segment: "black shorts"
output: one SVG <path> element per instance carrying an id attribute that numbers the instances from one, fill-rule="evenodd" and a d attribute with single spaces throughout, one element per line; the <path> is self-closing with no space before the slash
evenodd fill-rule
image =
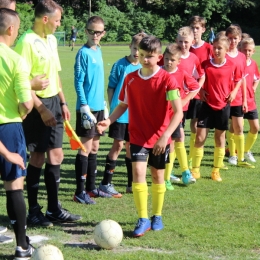
<path id="1" fill-rule="evenodd" d="M 189 104 L 188 110 L 187 113 L 186 119 L 193 119 L 198 118 L 200 109 L 201 109 L 202 103 L 202 101 L 198 99 L 192 99 Z"/>
<path id="2" fill-rule="evenodd" d="M 181 137 L 180 129 L 182 128 L 182 123 L 180 123 L 175 130 L 171 136 L 172 139 L 179 138 Z"/>
<path id="3" fill-rule="evenodd" d="M 46 126 L 42 120 L 40 115 L 35 108 L 29 113 L 23 122 L 23 127 L 25 135 L 26 143 L 28 151 L 33 152 L 45 152 L 49 149 L 58 148 L 62 148 L 63 136 L 64 129 L 63 126 L 63 120 L 62 113 L 60 105 L 60 99 L 58 95 L 48 98 L 42 98 L 38 97 L 41 101 L 54 115 L 57 122 L 57 125 L 53 127 Z"/>
<path id="4" fill-rule="evenodd" d="M 243 111 L 242 106 L 231 106 L 230 111 L 230 118 L 232 118 L 232 116 L 235 117 L 243 117 Z"/>
<path id="5" fill-rule="evenodd" d="M 198 119 L 197 126 L 199 128 L 206 128 L 222 130 L 228 130 L 229 117 L 230 113 L 230 104 L 228 104 L 223 108 L 220 110 L 213 110 L 207 103 L 203 102 Z"/>
<path id="6" fill-rule="evenodd" d="M 258 119 L 258 112 L 256 108 L 255 110 L 249 111 L 248 112 L 244 114 L 244 119 L 253 120 Z"/>
<path id="7" fill-rule="evenodd" d="M 146 162 L 148 157 L 148 164 L 156 169 L 165 169 L 165 166 L 168 162 L 169 164 L 169 158 L 170 146 L 169 144 L 166 146 L 165 153 L 156 156 L 152 153 L 153 149 L 154 148 L 147 148 L 133 144 L 130 144 L 130 146 L 131 158 L 132 162 L 140 162 L 138 161 Z"/>
<path id="8" fill-rule="evenodd" d="M 185 124 L 187 115 L 187 111 L 183 111 L 183 116 L 181 124 L 182 129 L 183 128 L 185 128 Z"/>
<path id="9" fill-rule="evenodd" d="M 96 125 L 94 126 L 90 129 L 85 129 L 81 124 L 81 114 L 78 110 L 76 113 L 76 131 L 75 131 L 78 136 L 81 137 L 93 138 L 95 136 L 104 136 L 105 134 L 104 132 L 100 135 L 97 131 Z M 92 113 L 96 118 L 97 119 L 97 123 L 103 120 L 104 120 L 104 112 L 103 110 L 101 111 L 92 111 Z"/>
<path id="10" fill-rule="evenodd" d="M 128 123 L 121 123 L 115 122 L 109 126 L 109 132 L 108 136 L 111 138 L 121 141 L 125 140 L 123 141 L 129 142 L 129 136 L 128 127 Z"/>

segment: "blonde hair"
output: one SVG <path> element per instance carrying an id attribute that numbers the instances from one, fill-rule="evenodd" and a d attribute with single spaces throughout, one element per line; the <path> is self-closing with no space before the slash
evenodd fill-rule
<path id="1" fill-rule="evenodd" d="M 177 37 L 181 36 L 179 37 L 190 37 L 194 38 L 194 34 L 192 28 L 189 26 L 184 26 L 186 27 L 182 27 L 178 30 Z"/>
<path id="2" fill-rule="evenodd" d="M 176 56 L 179 58 L 181 57 L 182 53 L 181 49 L 178 45 L 177 43 L 170 43 L 166 48 L 164 52 L 164 54 L 168 54 Z"/>
<path id="3" fill-rule="evenodd" d="M 255 47 L 255 43 L 253 38 L 243 38 L 245 39 L 241 40 L 240 44 L 240 48 L 242 48 L 246 45 L 253 45 L 251 46 Z"/>
<path id="4" fill-rule="evenodd" d="M 198 23 L 202 26 L 201 27 L 205 28 L 206 26 L 206 19 L 200 16 L 193 16 L 189 19 L 188 24 L 191 26 Z"/>
<path id="5" fill-rule="evenodd" d="M 230 34 L 234 36 L 237 36 L 242 37 L 242 31 L 240 26 L 236 24 L 231 24 L 226 30 L 226 36 L 230 35 Z"/>
<path id="6" fill-rule="evenodd" d="M 229 49 L 230 43 L 230 42 L 226 36 L 225 36 L 219 35 L 221 36 L 217 36 L 213 41 L 213 45 L 215 43 L 220 43 L 224 44 L 227 48 L 228 49 Z"/>

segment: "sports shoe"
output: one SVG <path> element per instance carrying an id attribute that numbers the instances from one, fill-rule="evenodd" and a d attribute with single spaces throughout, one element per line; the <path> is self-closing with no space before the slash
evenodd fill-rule
<path id="1" fill-rule="evenodd" d="M 255 163 L 256 161 L 251 151 L 247 151 L 249 152 L 245 152 L 244 156 L 246 160 L 250 161 L 251 162 Z"/>
<path id="2" fill-rule="evenodd" d="M 28 249 L 26 249 L 26 250 L 19 246 L 17 246 L 15 252 L 15 256 L 14 260 L 21 260 L 30 259 L 35 249 L 34 248 L 29 242 L 29 238 L 27 236 L 26 239 L 28 242 Z"/>
<path id="3" fill-rule="evenodd" d="M 197 171 L 191 171 L 191 173 L 193 177 L 193 178 L 198 179 L 202 176 L 200 176 L 200 171 L 196 172 Z"/>
<path id="4" fill-rule="evenodd" d="M 181 181 L 180 178 L 179 178 L 172 173 L 170 176 L 170 179 L 171 183 L 179 183 Z"/>
<path id="5" fill-rule="evenodd" d="M 73 199 L 76 202 L 84 204 L 96 204 L 96 202 L 92 199 L 91 198 L 85 191 L 82 191 L 81 193 L 77 195 L 75 193 Z"/>
<path id="6" fill-rule="evenodd" d="M 132 194 L 133 193 L 132 188 L 133 187 L 128 187 L 127 185 L 126 189 L 126 193 L 128 193 Z"/>
<path id="7" fill-rule="evenodd" d="M 0 235 L 0 244 L 5 244 L 13 242 L 13 238 L 3 235 Z"/>
<path id="8" fill-rule="evenodd" d="M 239 161 L 237 165 L 237 166 L 247 168 L 255 168 L 255 166 L 251 164 L 250 164 L 244 159 L 243 161 Z"/>
<path id="9" fill-rule="evenodd" d="M 164 227 L 162 220 L 162 217 L 160 216 L 154 216 L 156 215 L 152 216 L 151 221 L 151 229 L 155 231 L 158 231 L 163 229 Z"/>
<path id="10" fill-rule="evenodd" d="M 220 182 L 222 181 L 222 178 L 220 177 L 220 173 L 215 171 L 214 173 L 214 170 L 211 174 L 211 176 L 212 180 Z"/>
<path id="11" fill-rule="evenodd" d="M 3 233 L 5 233 L 7 231 L 7 227 L 1 226 L 0 227 L 0 234 Z"/>
<path id="12" fill-rule="evenodd" d="M 172 185 L 170 180 L 166 180 L 165 183 L 166 190 L 172 191 L 173 189 L 174 191 L 174 187 Z"/>
<path id="13" fill-rule="evenodd" d="M 79 215 L 72 214 L 67 210 L 62 208 L 57 211 L 52 213 L 47 210 L 46 213 L 46 218 L 53 222 L 58 222 L 62 223 L 67 222 L 75 222 L 82 219 L 83 218 Z"/>
<path id="14" fill-rule="evenodd" d="M 38 204 L 34 207 L 35 208 L 29 209 L 27 217 L 27 224 L 30 225 L 37 226 L 48 227 L 52 227 L 53 225 L 44 215 L 41 211 L 42 207 Z"/>
<path id="15" fill-rule="evenodd" d="M 228 162 L 233 165 L 237 165 L 237 156 L 231 156 L 230 158 L 229 156 Z"/>
<path id="16" fill-rule="evenodd" d="M 196 182 L 196 180 L 191 174 L 190 170 L 185 170 L 187 171 L 182 172 L 182 181 L 185 185 L 192 184 Z"/>
<path id="17" fill-rule="evenodd" d="M 102 181 L 99 186 L 99 190 L 103 191 L 105 193 L 112 195 L 112 197 L 117 198 L 121 198 L 122 196 L 122 194 L 115 190 L 114 185 L 110 183 L 106 184 L 108 185 L 104 185 L 103 186 Z"/>
<path id="18" fill-rule="evenodd" d="M 104 192 L 99 189 L 95 189 L 91 191 L 86 191 L 90 197 L 96 198 L 97 197 L 108 198 L 112 198 L 112 195 Z"/>
<path id="19" fill-rule="evenodd" d="M 139 218 L 137 223 L 133 232 L 133 236 L 135 237 L 139 237 L 144 235 L 145 232 L 150 230 L 151 228 L 151 223 L 149 219 L 143 218 Z"/>

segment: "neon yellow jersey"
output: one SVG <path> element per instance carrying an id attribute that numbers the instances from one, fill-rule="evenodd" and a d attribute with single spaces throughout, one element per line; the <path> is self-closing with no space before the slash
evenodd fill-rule
<path id="1" fill-rule="evenodd" d="M 18 102 L 23 103 L 32 100 L 31 91 L 31 87 L 29 79 L 29 70 L 23 58 L 6 45 L 4 43 L 0 43 L 0 100 L 0 124 L 10 123 L 17 122 L 23 122 L 18 111 Z"/>
<path id="2" fill-rule="evenodd" d="M 43 38 L 36 34 L 33 30 L 29 29 L 21 36 L 17 43 L 15 47 L 15 51 L 23 57 L 24 57 L 27 63 L 30 70 L 30 79 L 31 79 L 38 75 L 46 74 L 46 78 L 48 78 L 51 84 L 44 90 L 39 91 L 35 91 L 37 96 L 44 98 L 52 97 L 56 95 L 61 91 L 60 87 L 58 70 L 60 72 L 61 67 L 57 49 L 57 41 L 54 35 L 48 35 L 47 38 Z"/>

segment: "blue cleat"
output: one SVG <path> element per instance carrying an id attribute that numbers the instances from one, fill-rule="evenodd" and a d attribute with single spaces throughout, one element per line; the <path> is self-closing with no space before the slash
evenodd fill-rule
<path id="1" fill-rule="evenodd" d="M 151 221 L 151 229 L 155 231 L 158 231 L 163 229 L 164 227 L 162 220 L 162 217 L 160 216 L 154 216 L 156 215 L 152 216 Z"/>
<path id="2" fill-rule="evenodd" d="M 191 170 L 187 170 L 183 172 L 182 173 L 182 181 L 185 185 L 192 184 L 196 182 L 196 180 L 192 175 L 190 171 Z"/>
<path id="3" fill-rule="evenodd" d="M 139 237 L 144 235 L 145 232 L 150 230 L 151 228 L 151 223 L 149 219 L 143 218 L 139 218 L 135 228 L 133 232 L 133 236 L 135 237 Z"/>

